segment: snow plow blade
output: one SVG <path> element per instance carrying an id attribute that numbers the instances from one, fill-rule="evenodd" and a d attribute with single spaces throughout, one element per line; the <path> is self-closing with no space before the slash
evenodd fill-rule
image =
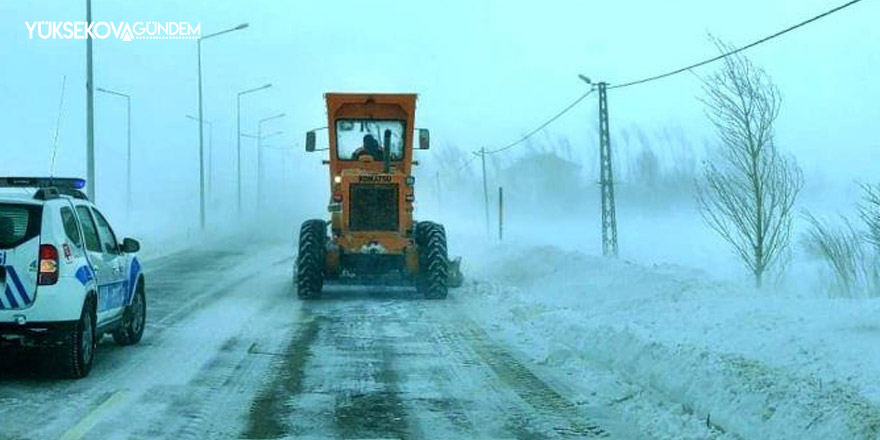
<path id="1" fill-rule="evenodd" d="M 461 257 L 456 257 L 448 261 L 448 273 L 447 286 L 451 288 L 456 288 L 461 287 L 464 281 L 463 275 L 460 269 Z"/>

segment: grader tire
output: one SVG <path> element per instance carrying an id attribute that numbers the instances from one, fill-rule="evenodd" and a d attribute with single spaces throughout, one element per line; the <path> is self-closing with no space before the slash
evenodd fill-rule
<path id="1" fill-rule="evenodd" d="M 299 238 L 299 251 L 297 259 L 296 274 L 297 294 L 300 299 L 312 299 L 320 297 L 322 292 L 324 276 L 326 229 L 326 223 L 322 220 L 307 220 L 302 225 Z"/>
<path id="2" fill-rule="evenodd" d="M 445 230 L 442 225 L 431 222 L 418 222 L 416 234 L 419 256 L 419 274 L 416 281 L 417 290 L 428 299 L 446 299 L 448 292 L 448 264 L 447 244 Z"/>

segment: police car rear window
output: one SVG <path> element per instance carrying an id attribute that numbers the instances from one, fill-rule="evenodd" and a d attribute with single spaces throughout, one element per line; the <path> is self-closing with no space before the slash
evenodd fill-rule
<path id="1" fill-rule="evenodd" d="M 42 218 L 42 206 L 38 205 L 22 204 L 0 203 L 0 249 L 8 249 L 16 247 L 39 235 Z"/>

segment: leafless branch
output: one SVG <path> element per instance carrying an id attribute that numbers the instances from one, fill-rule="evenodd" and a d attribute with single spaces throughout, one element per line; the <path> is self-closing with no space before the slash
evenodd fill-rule
<path id="1" fill-rule="evenodd" d="M 790 241 L 792 214 L 796 197 L 803 185 L 802 173 L 794 161 L 781 155 L 774 142 L 773 125 L 779 113 L 782 98 L 779 91 L 765 72 L 740 54 L 725 58 L 720 70 L 703 79 L 703 88 L 706 96 L 701 99 L 720 139 L 719 163 L 707 162 L 704 167 L 704 180 L 698 192 L 698 200 L 704 220 L 728 242 L 754 276 L 756 284 L 760 287 L 765 272 L 779 262 Z M 718 40 L 714 40 L 720 51 L 727 51 L 731 47 Z"/>

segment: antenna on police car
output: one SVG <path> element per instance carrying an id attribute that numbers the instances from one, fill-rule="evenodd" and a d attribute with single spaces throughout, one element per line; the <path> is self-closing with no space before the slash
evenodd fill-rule
<path id="1" fill-rule="evenodd" d="M 65 75 L 62 82 L 61 93 L 56 122 L 53 136 L 52 147 L 52 151 L 50 163 L 50 177 L 54 177 L 55 171 L 55 163 L 58 144 L 57 145 L 60 130 L 60 126 L 63 108 L 64 97 L 66 82 L 66 75 Z"/>

